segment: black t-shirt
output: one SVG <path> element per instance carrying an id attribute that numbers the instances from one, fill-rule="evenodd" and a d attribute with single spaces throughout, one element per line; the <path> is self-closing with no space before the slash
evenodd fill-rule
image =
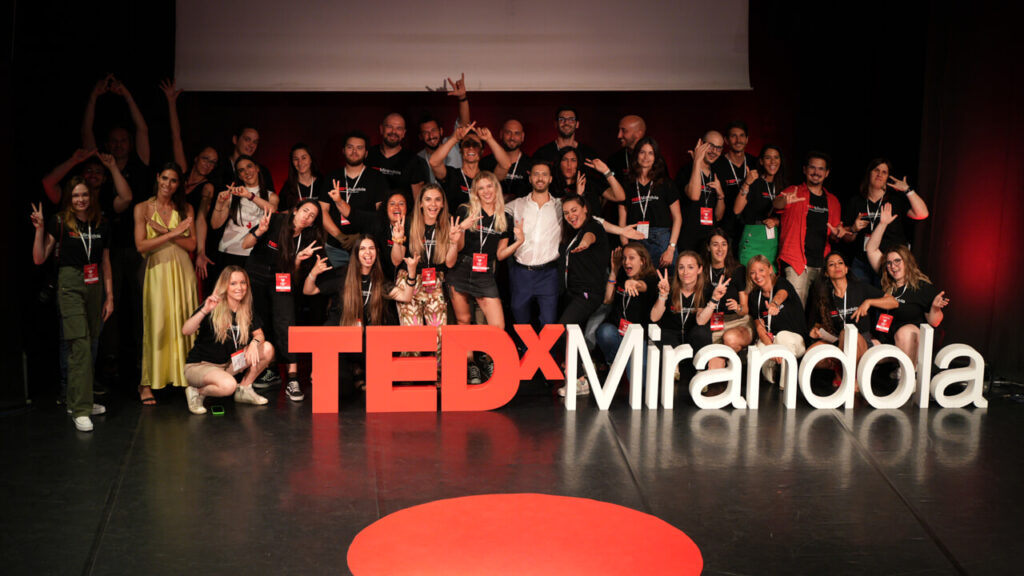
<path id="1" fill-rule="evenodd" d="M 329 300 L 326 325 L 339 325 L 341 321 L 344 298 L 342 292 L 346 277 L 347 270 L 343 268 L 335 268 L 325 272 L 316 278 L 316 284 L 322 293 L 328 296 Z M 383 323 L 386 325 L 394 323 L 394 306 L 387 301 L 395 286 L 394 282 L 386 281 L 382 287 L 382 293 L 385 300 Z M 371 280 L 369 276 L 364 276 L 361 280 L 361 291 L 363 306 L 363 319 L 370 318 L 368 311 L 370 300 Z"/>
<path id="2" fill-rule="evenodd" d="M 718 306 L 715 312 L 723 312 L 727 314 L 735 314 L 726 307 L 726 302 L 731 299 L 735 300 L 739 305 L 739 293 L 746 290 L 746 268 L 742 265 L 737 265 L 730 275 L 729 285 L 727 286 L 725 295 L 721 298 Z M 709 272 L 708 285 L 711 288 L 712 292 L 724 273 L 724 268 L 715 269 L 708 267 Z"/>
<path id="3" fill-rule="evenodd" d="M 444 190 L 450 211 L 454 212 L 458 208 L 469 201 L 469 193 L 473 179 L 466 176 L 462 169 L 447 165 L 445 178 L 438 181 Z"/>
<path id="4" fill-rule="evenodd" d="M 98 225 L 91 225 L 76 219 L 77 232 L 72 232 L 69 228 L 61 215 L 54 215 L 49 218 L 45 231 L 58 242 L 56 260 L 60 267 L 82 268 L 87 264 L 102 264 L 102 258 L 103 250 L 108 248 L 111 240 L 109 225 L 105 219 L 101 219 Z"/>
<path id="5" fill-rule="evenodd" d="M 760 224 L 764 220 L 772 216 L 775 211 L 773 204 L 774 198 L 780 190 L 775 184 L 767 182 L 763 178 L 759 178 L 751 184 L 747 197 L 747 203 L 739 217 L 742 224 L 747 225 Z M 734 204 L 726 204 L 731 207 Z"/>
<path id="6" fill-rule="evenodd" d="M 709 184 L 718 178 L 716 172 L 712 169 L 709 175 L 705 175 L 701 172 L 702 188 L 698 200 L 691 200 L 684 192 L 681 204 L 682 218 L 682 230 L 681 237 L 686 239 L 683 243 L 684 249 L 696 246 L 699 242 L 709 237 L 714 228 L 714 224 L 701 222 L 702 209 L 710 211 L 710 220 L 714 222 L 714 211 L 717 205 L 717 193 Z M 691 162 L 677 173 L 676 183 L 680 191 L 685 191 L 690 179 L 694 164 Z"/>
<path id="7" fill-rule="evenodd" d="M 712 169 L 721 183 L 725 197 L 727 206 L 731 206 L 739 192 L 740 187 L 750 169 L 756 169 L 758 165 L 757 159 L 749 154 L 744 154 L 746 164 L 735 165 L 728 159 L 727 155 L 723 153 L 712 165 Z"/>
<path id="8" fill-rule="evenodd" d="M 783 331 L 787 331 L 798 334 L 806 338 L 807 331 L 804 310 L 799 297 L 792 285 L 783 278 L 778 278 L 770 296 L 764 295 L 756 285 L 748 295 L 748 306 L 755 318 L 763 320 L 768 331 L 775 334 Z M 780 313 L 772 317 L 769 325 L 768 311 L 767 307 L 773 296 L 783 289 L 787 292 L 787 298 L 780 306 Z"/>
<path id="9" fill-rule="evenodd" d="M 808 267 L 822 267 L 824 263 L 825 248 L 828 235 L 828 202 L 825 194 L 817 195 L 810 193 L 808 199 L 809 204 L 806 219 L 805 244 L 805 255 Z"/>
<path id="10" fill-rule="evenodd" d="M 270 224 L 266 232 L 257 238 L 257 242 L 246 260 L 246 270 L 251 277 L 267 281 L 273 280 L 276 273 L 295 273 L 294 266 L 281 266 L 280 253 L 283 248 L 280 244 L 280 238 L 281 228 L 286 225 L 288 215 L 284 213 L 276 213 L 271 216 Z M 311 231 L 307 231 L 306 233 L 288 240 L 296 245 L 295 254 L 313 243 L 316 239 Z M 296 278 L 293 276 L 292 287 L 294 291 L 297 287 Z M 252 228 L 249 233 L 255 235 L 256 228 Z"/>
<path id="11" fill-rule="evenodd" d="M 881 290 L 873 286 L 861 282 L 848 275 L 847 279 L 848 283 L 845 298 L 836 296 L 834 290 L 829 289 L 829 297 L 825 304 L 825 311 L 827 315 L 827 322 L 823 324 L 824 329 L 834 336 L 840 337 L 845 324 L 853 322 L 852 315 L 865 300 L 883 297 Z M 868 333 L 873 326 L 869 315 L 865 315 L 856 322 L 858 332 Z M 818 306 L 818 302 L 811 305 Z"/>
<path id="12" fill-rule="evenodd" d="M 417 161 L 419 157 L 404 147 L 390 157 L 385 157 L 379 145 L 369 149 L 365 164 L 369 167 L 373 168 L 386 178 L 388 190 L 394 190 L 409 191 L 412 184 L 421 183 L 427 179 L 422 167 L 422 163 Z"/>
<path id="13" fill-rule="evenodd" d="M 532 187 L 529 181 L 529 173 L 534 161 L 524 153 L 521 153 L 519 160 L 513 163 L 510 167 L 505 177 L 501 181 L 503 194 L 507 197 L 511 196 L 516 198 L 523 197 L 531 193 Z M 497 159 L 492 155 L 480 160 L 480 169 L 483 170 L 494 172 L 497 167 Z"/>
<path id="14" fill-rule="evenodd" d="M 489 269 L 493 271 L 496 264 L 498 245 L 502 239 L 511 239 L 514 234 L 514 222 L 512 216 L 506 212 L 495 216 L 505 218 L 506 224 L 506 232 L 500 232 L 494 228 L 495 215 L 489 216 L 482 212 L 482 217 L 476 223 L 474 227 L 464 233 L 464 245 L 460 253 L 460 257 L 466 256 L 470 257 L 477 252 L 487 254 L 487 261 Z M 468 208 L 460 207 L 457 213 L 461 221 L 468 217 Z"/>
<path id="15" fill-rule="evenodd" d="M 351 223 L 351 227 L 360 233 L 370 235 L 374 238 L 377 246 L 378 256 L 385 278 L 394 279 L 397 271 L 391 259 L 391 252 L 394 244 L 393 242 L 390 224 L 386 222 L 380 211 L 352 210 L 348 218 Z M 408 224 L 405 230 L 408 231 Z"/>
<path id="16" fill-rule="evenodd" d="M 932 284 L 925 282 L 921 282 L 916 290 L 907 284 L 900 288 L 894 288 L 893 295 L 899 303 L 898 308 L 889 312 L 893 317 L 893 324 L 889 332 L 891 338 L 900 327 L 909 324 L 917 325 L 926 322 L 925 314 L 930 311 L 932 303 L 938 292 Z"/>
<path id="17" fill-rule="evenodd" d="M 559 148 L 554 140 L 537 149 L 533 154 L 533 158 L 537 160 L 544 160 L 551 163 L 553 171 L 558 163 L 562 149 Z M 579 165 L 582 169 L 586 160 L 599 158 L 597 151 L 585 144 L 581 143 L 577 143 L 576 150 L 579 157 Z"/>
<path id="18" fill-rule="evenodd" d="M 665 331 L 682 335 L 691 331 L 697 324 L 697 317 L 700 310 L 694 306 L 696 291 L 688 297 L 680 294 L 672 301 L 666 301 L 666 308 L 658 322 L 659 327 Z M 709 302 L 712 292 L 712 288 L 705 283 L 703 301 L 705 305 Z"/>
<path id="19" fill-rule="evenodd" d="M 285 184 L 278 193 L 279 201 L 278 211 L 285 212 L 298 205 L 303 199 L 310 198 L 316 199 L 316 182 L 320 179 L 315 179 L 313 184 L 308 186 L 296 181 L 293 185 Z"/>
<path id="20" fill-rule="evenodd" d="M 591 217 L 569 238 L 569 242 L 562 247 L 562 263 L 566 268 L 564 276 L 566 280 L 567 290 L 571 295 L 578 295 L 587 294 L 589 298 L 603 298 L 605 284 L 607 277 L 610 249 L 607 236 L 604 231 L 602 225 Z M 584 235 L 589 232 L 595 236 L 595 241 L 585 250 L 572 254 L 572 249 L 578 246 Z"/>
<path id="21" fill-rule="evenodd" d="M 863 196 L 857 195 L 848 199 L 843 207 L 842 221 L 848 226 L 852 227 L 857 219 L 862 218 L 869 222 L 868 226 L 859 232 L 853 241 L 854 251 L 857 258 L 863 261 L 867 261 L 865 249 L 867 237 L 879 223 L 882 205 L 891 204 L 893 213 L 899 217 L 888 225 L 883 235 L 880 247 L 883 253 L 894 246 L 907 244 L 904 226 L 910 207 L 909 202 L 904 194 L 900 193 L 885 194 L 878 202 L 872 202 Z"/>
<path id="22" fill-rule="evenodd" d="M 620 269 L 618 273 L 615 288 L 615 295 L 606 321 L 615 325 L 620 324 L 620 319 L 624 318 L 631 323 L 646 325 L 650 324 L 650 311 L 658 295 L 657 285 L 659 280 L 656 274 L 645 277 L 634 278 L 646 284 L 646 291 L 642 292 L 635 297 L 631 297 L 625 293 L 624 285 L 628 278 L 624 270 Z"/>
<path id="23" fill-rule="evenodd" d="M 643 185 L 630 177 L 624 184 L 626 196 L 625 204 L 627 208 L 627 225 L 647 220 L 652 228 L 670 228 L 672 224 L 672 217 L 670 207 L 673 203 L 679 201 L 679 194 L 674 184 L 669 180 Z"/>
<path id="24" fill-rule="evenodd" d="M 213 326 L 213 313 L 205 315 L 200 325 L 193 347 L 187 356 L 186 363 L 207 362 L 217 364 L 224 364 L 231 361 L 230 355 L 249 343 L 248 340 L 243 342 L 238 336 L 235 314 L 232 313 L 231 324 L 224 342 L 216 342 L 216 333 Z M 249 341 L 252 337 L 252 333 L 263 328 L 262 322 L 258 314 L 253 309 L 249 331 Z M 191 314 L 193 315 L 201 310 L 202 305 Z M 236 334 L 236 338 L 232 338 L 232 334 Z"/>
<path id="25" fill-rule="evenodd" d="M 610 187 L 606 178 L 592 170 L 586 170 L 585 186 L 583 196 L 587 204 L 589 213 L 594 216 L 601 215 L 603 207 L 603 195 Z M 552 196 L 558 198 L 563 198 L 577 194 L 577 185 L 575 181 L 569 182 L 559 174 L 554 176 L 549 191 Z"/>
<path id="26" fill-rule="evenodd" d="M 373 168 L 365 167 L 358 177 L 351 178 L 347 175 L 344 168 L 335 171 L 325 177 L 316 180 L 314 187 L 317 191 L 316 196 L 319 201 L 327 204 L 329 208 L 328 214 L 331 219 L 340 229 L 343 234 L 352 234 L 358 232 L 352 225 L 341 226 L 341 215 L 330 196 L 330 192 L 333 188 L 333 183 L 336 179 L 341 185 L 341 197 L 355 210 L 361 210 L 372 211 L 376 209 L 376 204 L 385 201 L 389 190 L 386 178 Z M 334 237 L 328 237 L 328 244 L 340 248 L 340 244 Z"/>
<path id="27" fill-rule="evenodd" d="M 424 253 L 421 254 L 419 263 L 417 265 L 417 276 L 425 268 L 434 268 L 436 273 L 439 274 L 447 271 L 447 265 L 443 262 L 439 263 L 435 263 L 434 259 L 438 256 L 438 244 L 441 239 L 439 235 L 440 234 L 435 225 L 424 225 Z M 407 249 L 407 256 L 412 256 L 410 243 L 408 239 L 406 243 Z M 409 238 L 408 229 L 406 237 Z M 440 256 L 446 256 L 442 252 Z"/>

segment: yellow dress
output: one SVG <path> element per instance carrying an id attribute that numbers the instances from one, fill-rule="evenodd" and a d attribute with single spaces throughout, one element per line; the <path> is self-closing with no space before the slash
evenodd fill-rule
<path id="1" fill-rule="evenodd" d="M 172 242 L 167 242 L 147 254 L 143 293 L 143 318 L 144 324 L 142 354 L 142 385 L 158 389 L 170 384 L 181 387 L 187 386 L 183 371 L 186 357 L 194 342 L 194 336 L 184 336 L 181 331 L 184 321 L 198 308 L 197 283 L 192 264 L 187 251 Z M 172 211 L 171 221 L 165 224 L 157 211 L 153 210 L 152 220 L 168 229 L 172 229 L 179 225 L 181 219 L 176 211 Z M 160 234 L 147 223 L 146 230 L 147 240 Z"/>

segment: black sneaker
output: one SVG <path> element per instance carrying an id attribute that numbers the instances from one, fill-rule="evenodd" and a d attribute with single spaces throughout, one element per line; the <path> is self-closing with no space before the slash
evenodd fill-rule
<path id="1" fill-rule="evenodd" d="M 281 380 L 275 370 L 267 369 L 257 378 L 253 384 L 253 387 L 257 389 L 264 389 L 272 387 L 278 384 L 280 384 Z"/>
<path id="2" fill-rule="evenodd" d="M 301 390 L 299 383 L 295 380 L 291 380 L 287 383 L 285 392 L 288 399 L 294 402 L 300 402 L 304 400 L 304 395 Z"/>
<path id="3" fill-rule="evenodd" d="M 478 366 L 474 363 L 470 363 L 468 367 L 467 374 L 467 378 L 468 384 L 481 384 L 482 381 L 481 376 L 481 372 Z"/>
<path id="4" fill-rule="evenodd" d="M 494 363 L 492 359 L 487 354 L 482 354 L 480 360 L 480 364 L 482 367 L 482 379 L 485 381 L 489 380 L 493 374 L 494 370 Z"/>

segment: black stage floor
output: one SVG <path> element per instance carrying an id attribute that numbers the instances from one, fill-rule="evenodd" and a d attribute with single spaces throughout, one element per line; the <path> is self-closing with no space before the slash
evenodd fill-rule
<path id="1" fill-rule="evenodd" d="M 861 403 L 851 411 L 782 408 L 777 391 L 764 391 L 760 410 L 699 410 L 681 395 L 673 411 L 632 410 L 618 397 L 608 412 L 598 411 L 592 397 L 581 397 L 577 413 L 568 412 L 543 386 L 526 383 L 511 404 L 495 412 L 367 415 L 360 399 L 349 400 L 338 415 L 310 415 L 310 402 L 291 404 L 277 387 L 267 407 L 225 405 L 225 415 L 190 416 L 180 391 L 165 394 L 157 408 L 111 397 L 109 414 L 95 418 L 95 433 L 79 434 L 61 409 L 50 404 L 0 417 L 3 504 L 0 525 L 0 574 L 346 574 L 346 549 L 359 531 L 388 513 L 432 500 L 477 494 L 531 492 L 592 498 L 651 513 L 685 532 L 701 549 L 707 574 L 1019 574 L 1024 506 L 1024 406 L 992 400 L 989 409 L 876 410 Z M 615 546 L 616 535 L 580 533 L 579 546 Z"/>

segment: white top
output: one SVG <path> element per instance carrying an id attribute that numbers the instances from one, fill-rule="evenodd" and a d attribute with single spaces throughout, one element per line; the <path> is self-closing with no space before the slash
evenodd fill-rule
<path id="1" fill-rule="evenodd" d="M 242 196 L 238 214 L 238 224 L 230 215 L 225 223 L 223 235 L 218 247 L 221 252 L 241 256 L 248 256 L 252 249 L 241 248 L 242 241 L 252 228 L 257 228 L 264 212 L 256 203 Z M 248 191 L 259 195 L 259 187 L 245 187 Z"/>
<path id="2" fill-rule="evenodd" d="M 538 205 L 530 195 L 513 200 L 505 206 L 511 212 L 515 221 L 523 223 L 524 242 L 515 253 L 515 258 L 518 263 L 525 266 L 537 266 L 546 264 L 558 258 L 562 231 L 562 207 L 560 199 L 552 197 L 542 205 Z"/>

